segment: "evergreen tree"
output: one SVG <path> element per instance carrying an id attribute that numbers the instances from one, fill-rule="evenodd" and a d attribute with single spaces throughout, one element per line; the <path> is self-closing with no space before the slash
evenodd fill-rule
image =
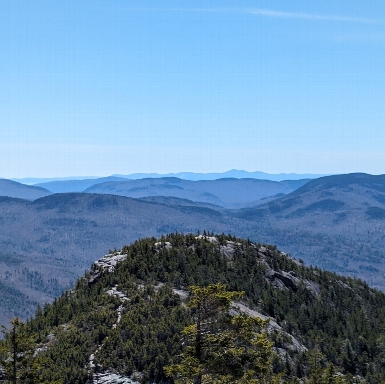
<path id="1" fill-rule="evenodd" d="M 322 368 L 322 364 L 325 360 L 325 356 L 320 352 L 318 344 L 315 349 L 311 350 L 308 354 L 311 371 L 311 374 L 308 381 L 309 384 L 342 384 L 347 383 L 343 375 L 336 371 L 336 367 L 332 364 L 330 362 L 326 368 Z"/>
<path id="2" fill-rule="evenodd" d="M 183 338 L 186 346 L 180 363 L 164 367 L 167 375 L 172 376 L 177 383 L 192 383 L 196 384 L 221 383 L 267 383 L 272 382 L 273 376 L 271 371 L 272 353 L 271 349 L 272 343 L 268 341 L 266 332 L 259 332 L 269 323 L 261 319 L 243 315 L 229 316 L 231 301 L 242 296 L 244 292 L 226 292 L 225 285 L 217 283 L 204 287 L 190 286 L 192 297 L 188 304 L 195 312 L 195 323 L 185 328 L 183 332 Z"/>
<path id="3" fill-rule="evenodd" d="M 1 340 L 0 347 L 0 365 L 3 369 L 5 374 L 6 383 L 19 384 L 17 383 L 30 384 L 48 384 L 41 376 L 43 369 L 47 362 L 47 358 L 36 352 L 36 334 L 30 332 L 25 323 L 21 321 L 16 317 L 11 322 L 9 330 L 4 325 L 1 332 L 5 335 L 5 340 Z M 49 384 L 60 384 L 60 383 L 51 381 Z"/>
<path id="4" fill-rule="evenodd" d="M 8 383 L 16 384 L 26 380 L 27 377 L 31 376 L 31 369 L 34 353 L 35 339 L 33 334 L 28 333 L 25 324 L 16 317 L 16 318 L 12 320 L 10 330 L 3 326 L 2 333 L 6 336 L 0 347 L 1 356 L 0 361 L 0 365 L 3 367 Z"/>

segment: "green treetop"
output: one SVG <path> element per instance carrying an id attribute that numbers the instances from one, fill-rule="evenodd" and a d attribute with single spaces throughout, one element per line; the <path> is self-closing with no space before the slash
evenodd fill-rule
<path id="1" fill-rule="evenodd" d="M 272 356 L 272 343 L 268 341 L 266 332 L 262 331 L 267 325 L 268 321 L 244 315 L 229 316 L 229 311 L 232 300 L 239 299 L 244 292 L 227 292 L 224 284 L 213 284 L 206 287 L 200 287 L 194 286 L 190 287 L 191 298 L 188 304 L 195 314 L 195 321 L 193 325 L 186 327 L 183 331 L 183 338 L 185 346 L 180 363 L 164 367 L 167 375 L 172 376 L 176 383 L 208 384 L 223 383 L 227 384 L 234 383 L 240 384 L 269 383 L 273 380 L 271 368 Z"/>
<path id="2" fill-rule="evenodd" d="M 26 384 L 61 384 L 57 382 L 51 382 L 49 383 L 41 379 L 41 372 L 47 360 L 46 358 L 36 352 L 36 335 L 30 332 L 25 323 L 16 318 L 11 321 L 9 330 L 4 325 L 1 332 L 5 335 L 5 340 L 0 340 L 0 367 L 2 367 L 5 373 L 6 383 L 15 384 L 21 383 Z"/>

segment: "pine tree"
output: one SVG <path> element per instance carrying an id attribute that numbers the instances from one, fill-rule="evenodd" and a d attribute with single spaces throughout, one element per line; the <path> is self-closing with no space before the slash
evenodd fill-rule
<path id="1" fill-rule="evenodd" d="M 266 332 L 260 332 L 266 327 L 268 322 L 261 319 L 243 315 L 229 316 L 231 301 L 242 296 L 244 292 L 227 292 L 224 284 L 213 284 L 206 287 L 190 286 L 192 298 L 189 302 L 189 307 L 195 311 L 195 323 L 185 328 L 182 335 L 186 346 L 180 363 L 165 367 L 166 374 L 173 377 L 176 383 L 192 383 L 196 384 L 221 383 L 236 383 L 240 384 L 269 383 L 274 379 L 271 371 L 272 355 L 272 343 L 268 341 Z"/>
<path id="2" fill-rule="evenodd" d="M 20 383 L 29 384 L 48 384 L 48 383 L 41 378 L 41 373 L 48 361 L 47 357 L 35 351 L 37 336 L 28 329 L 25 323 L 20 320 L 16 317 L 11 321 L 9 330 L 4 325 L 1 332 L 5 335 L 5 339 L 0 341 L 0 365 L 3 369 L 5 374 L 6 383 L 16 384 Z M 49 384 L 60 384 L 59 382 L 50 382 Z"/>
<path id="3" fill-rule="evenodd" d="M 31 373 L 34 357 L 35 338 L 33 334 L 30 334 L 26 328 L 26 325 L 16 317 L 16 318 L 12 320 L 10 330 L 3 326 L 2 333 L 5 334 L 5 340 L 1 342 L 0 351 L 1 353 L 0 364 L 4 370 L 8 383 L 16 384 L 22 382 L 27 382 L 27 380 L 31 380 Z"/>
<path id="4" fill-rule="evenodd" d="M 325 360 L 325 356 L 320 352 L 318 344 L 315 349 L 311 350 L 308 354 L 311 370 L 311 374 L 308 381 L 309 384 L 342 384 L 347 383 L 344 376 L 339 373 L 334 365 L 330 363 L 326 368 L 322 368 L 322 364 Z"/>
<path id="5" fill-rule="evenodd" d="M 321 382 L 323 384 L 342 384 L 347 383 L 344 377 L 337 372 L 335 367 L 333 364 L 329 364 L 327 368 L 323 370 Z"/>

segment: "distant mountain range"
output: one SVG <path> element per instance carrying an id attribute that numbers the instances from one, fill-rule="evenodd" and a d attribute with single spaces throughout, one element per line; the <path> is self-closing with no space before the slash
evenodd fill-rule
<path id="1" fill-rule="evenodd" d="M 127 175 L 113 175 L 130 179 L 153 178 L 172 177 L 176 177 L 181 179 L 194 181 L 201 180 L 214 180 L 222 178 L 250 178 L 266 180 L 277 181 L 290 180 L 311 179 L 326 176 L 322 174 L 303 174 L 289 173 L 271 174 L 259 171 L 251 172 L 234 169 L 220 173 L 203 173 L 185 172 L 164 174 L 152 173 L 139 173 Z"/>
<path id="2" fill-rule="evenodd" d="M 53 193 L 44 188 L 36 186 L 31 186 L 23 184 L 10 180 L 4 179 L 0 179 L 0 196 L 5 196 L 22 199 L 33 200 L 50 195 Z"/>
<path id="3" fill-rule="evenodd" d="M 75 193 L 73 194 L 55 194 L 30 202 L 30 201 L 5 197 L 0 198 L 0 309 L 0 324 L 15 316 L 24 318 L 34 313 L 37 302 L 43 303 L 56 297 L 66 288 L 71 287 L 77 277 L 81 275 L 100 254 L 116 247 L 121 247 L 145 236 L 157 236 L 174 231 L 195 232 L 206 227 L 221 232 L 229 233 L 243 224 L 241 220 L 228 216 L 223 212 L 196 203 L 183 200 L 179 206 L 174 197 L 170 205 L 118 196 Z"/>
<path id="4" fill-rule="evenodd" d="M 257 171 L 255 172 L 250 172 L 242 170 L 229 170 L 231 171 L 212 173 L 204 173 L 184 172 L 163 174 L 155 173 L 139 173 L 124 175 L 116 174 L 108 177 L 109 179 L 113 177 L 127 179 L 157 178 L 170 177 L 176 177 L 181 179 L 194 181 L 201 180 L 213 180 L 223 178 L 251 178 L 276 181 L 290 180 L 311 179 L 326 176 L 323 174 L 301 174 L 291 173 L 271 174 Z M 31 184 L 35 185 L 55 181 L 73 181 L 86 180 L 105 179 L 104 177 L 90 176 L 76 176 L 71 177 L 45 178 L 11 178 L 15 181 L 26 184 Z M 78 192 L 74 190 L 70 192 Z"/>
<path id="5" fill-rule="evenodd" d="M 136 199 L 116 195 L 83 193 L 55 194 L 30 201 L 6 197 L 0 198 L 0 304 L 2 316 L 0 322 L 9 316 L 30 314 L 36 302 L 44 302 L 58 295 L 64 287 L 69 286 L 100 254 L 145 236 L 158 236 L 175 231 L 194 233 L 204 229 L 218 233 L 236 233 L 257 242 L 276 244 L 284 251 L 311 264 L 343 274 L 362 278 L 374 287 L 385 290 L 385 175 L 350 174 L 324 177 L 309 182 L 290 193 L 257 206 L 238 209 L 229 209 L 205 202 L 201 203 L 175 197 L 155 196 Z"/>
<path id="6" fill-rule="evenodd" d="M 82 192 L 91 187 L 95 185 L 107 182 L 118 181 L 126 181 L 128 180 L 122 177 L 110 176 L 108 177 L 92 179 L 72 180 L 59 180 L 46 182 L 35 184 L 35 186 L 41 187 L 45 188 L 54 193 L 80 192 Z"/>
<path id="7" fill-rule="evenodd" d="M 94 185 L 83 192 L 88 193 L 110 194 L 137 198 L 141 198 L 151 196 L 167 196 L 213 204 L 228 208 L 243 207 L 261 204 L 266 198 L 274 196 L 287 194 L 306 184 L 310 180 L 290 180 L 278 182 L 266 180 L 225 178 L 216 180 L 192 181 L 168 177 L 166 178 L 145 179 L 126 181 L 112 181 Z"/>
<path id="8" fill-rule="evenodd" d="M 253 206 L 266 202 L 268 198 L 274 198 L 291 192 L 308 182 L 311 179 L 289 180 L 279 182 L 249 178 L 247 179 L 225 178 L 214 180 L 192 181 L 179 179 L 175 177 L 151 178 L 133 180 L 112 176 L 107 178 L 75 180 L 52 181 L 31 186 L 11 181 L 4 180 L 0 185 L 0 196 L 19 197 L 31 200 L 54 193 L 64 193 L 77 192 L 110 194 L 129 197 L 140 198 L 152 196 L 170 196 L 204 203 L 208 203 L 230 208 Z"/>
<path id="9" fill-rule="evenodd" d="M 235 216 L 256 224 L 255 230 L 263 241 L 272 242 L 297 257 L 301 257 L 309 263 L 331 270 L 364 278 L 368 283 L 381 289 L 385 289 L 385 175 L 374 176 L 360 173 L 325 177 L 313 180 L 291 193 L 259 207 L 239 210 Z"/>

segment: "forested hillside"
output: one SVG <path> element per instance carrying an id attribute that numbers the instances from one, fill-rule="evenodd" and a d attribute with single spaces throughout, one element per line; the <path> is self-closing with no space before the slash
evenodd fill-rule
<path id="1" fill-rule="evenodd" d="M 384 291 L 385 287 L 384 277 L 385 269 L 385 175 L 372 175 L 360 173 L 323 177 L 311 181 L 293 192 L 259 207 L 240 210 L 235 216 L 248 221 L 258 235 L 258 241 L 276 244 L 285 251 L 305 260 L 306 264 L 311 264 L 346 275 L 354 276 L 362 278 L 370 285 Z"/>
<path id="2" fill-rule="evenodd" d="M 158 196 L 135 199 L 120 196 L 76 193 L 72 194 L 56 194 L 32 201 L 4 197 L 0 199 L 0 241 L 2 246 L 0 253 L 0 324 L 5 324 L 9 317 L 19 316 L 24 319 L 32 314 L 37 302 L 43 304 L 52 300 L 73 284 L 89 265 L 98 258 L 101 253 L 143 237 L 159 236 L 176 230 L 193 234 L 200 228 L 219 233 L 236 233 L 255 242 L 275 244 L 284 251 L 304 260 L 305 264 L 316 266 L 342 274 L 361 278 L 371 286 L 385 291 L 385 219 L 385 200 L 384 177 L 362 174 L 351 174 L 319 178 L 312 181 L 290 194 L 255 208 L 231 210 L 207 203 L 200 203 L 174 197 Z"/>
<path id="3" fill-rule="evenodd" d="M 8 197 L 24 199 L 29 200 L 33 200 L 50 195 L 52 192 L 44 188 L 36 186 L 32 186 L 5 179 L 0 179 L 0 197 L 4 196 Z"/>
<path id="4" fill-rule="evenodd" d="M 152 196 L 168 196 L 191 200 L 197 202 L 208 203 L 227 208 L 238 208 L 258 205 L 264 202 L 268 198 L 273 199 L 275 196 L 287 194 L 293 191 L 307 183 L 310 179 L 280 181 L 280 182 L 247 178 L 243 179 L 229 178 L 224 178 L 216 180 L 209 180 L 189 181 L 174 177 L 168 177 L 164 178 L 148 178 L 137 180 L 113 181 L 96 184 L 83 191 L 87 193 L 110 194 L 138 198 L 142 198 Z"/>
<path id="5" fill-rule="evenodd" d="M 73 193 L 75 194 L 56 194 L 31 202 L 19 199 L 0 198 L 0 242 L 2 246 L 0 252 L 0 324 L 4 324 L 8 318 L 18 316 L 24 319 L 31 315 L 36 307 L 37 302 L 43 304 L 58 296 L 67 288 L 72 286 L 76 280 L 100 255 L 115 247 L 121 248 L 125 244 L 141 237 L 156 236 L 177 230 L 188 232 L 195 232 L 205 223 L 209 229 L 218 232 L 231 232 L 241 225 L 241 221 L 227 216 L 214 209 L 191 202 L 184 201 L 173 206 L 149 202 L 119 196 Z"/>
<path id="6" fill-rule="evenodd" d="M 242 301 L 233 304 L 230 314 L 242 313 L 270 320 L 267 329 L 268 337 L 273 343 L 271 369 L 274 374 L 281 374 L 281 382 L 295 382 L 297 377 L 305 381 L 328 370 L 335 382 L 356 382 L 379 383 L 385 380 L 385 295 L 370 288 L 362 281 L 344 277 L 316 268 L 311 268 L 272 247 L 224 235 L 185 235 L 174 233 L 160 239 L 148 238 L 136 242 L 99 260 L 84 277 L 78 280 L 74 289 L 65 293 L 52 304 L 39 309 L 35 317 L 29 321 L 26 328 L 33 337 L 41 363 L 39 367 L 40 382 L 75 383 L 96 382 L 107 375 L 134 380 L 145 383 L 172 383 L 173 379 L 165 375 L 164 366 L 179 362 L 184 348 L 182 332 L 184 327 L 193 324 L 196 313 L 185 304 L 189 302 L 189 287 L 221 283 L 230 291 L 245 291 Z"/>

